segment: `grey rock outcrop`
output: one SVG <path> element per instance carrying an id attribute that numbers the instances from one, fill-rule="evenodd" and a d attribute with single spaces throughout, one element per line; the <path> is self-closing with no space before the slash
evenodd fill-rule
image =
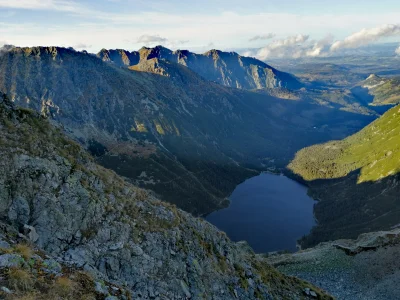
<path id="1" fill-rule="evenodd" d="M 400 264 L 398 258 L 400 251 L 400 228 L 389 231 L 373 232 L 360 235 L 357 240 L 340 240 L 322 243 L 315 247 L 291 254 L 271 255 L 267 260 L 285 274 L 299 277 L 321 287 L 338 299 L 363 299 L 374 300 L 397 299 L 400 292 Z M 316 297 L 309 287 L 305 292 L 309 296 Z"/>
<path id="2" fill-rule="evenodd" d="M 2 254 L 4 255 L 0 255 L 0 268 L 8 268 L 17 267 L 21 265 L 24 262 L 21 256 L 17 254 Z"/>
<path id="3" fill-rule="evenodd" d="M 32 226 L 27 225 L 25 224 L 23 228 L 24 234 L 28 237 L 30 241 L 34 243 L 39 239 L 39 235 L 37 234 L 36 229 Z"/>

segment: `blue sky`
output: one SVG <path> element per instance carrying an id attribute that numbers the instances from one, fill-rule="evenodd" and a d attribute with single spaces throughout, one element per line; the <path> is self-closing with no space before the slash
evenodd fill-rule
<path id="1" fill-rule="evenodd" d="M 345 47 L 356 47 L 373 42 L 400 41 L 400 10 L 400 1 L 388 0 L 373 1 L 345 0 L 330 1 L 322 0 L 272 0 L 266 1 L 256 0 L 252 1 L 224 0 L 182 1 L 116 0 L 81 1 L 71 0 L 0 0 L 0 43 L 8 43 L 20 46 L 47 45 L 72 46 L 80 50 L 84 48 L 91 52 L 96 52 L 102 48 L 122 48 L 134 51 L 144 45 L 151 46 L 162 44 L 172 49 L 184 48 L 200 52 L 212 48 L 224 49 L 247 48 L 258 48 L 266 50 L 261 54 L 268 58 L 283 52 L 287 55 L 320 55 L 330 49 L 333 43 L 338 42 L 333 50 Z M 364 29 L 362 36 L 351 37 Z M 396 27 L 383 27 L 386 23 Z M 304 51 L 298 51 L 299 43 Z M 350 42 L 342 41 L 350 37 Z"/>

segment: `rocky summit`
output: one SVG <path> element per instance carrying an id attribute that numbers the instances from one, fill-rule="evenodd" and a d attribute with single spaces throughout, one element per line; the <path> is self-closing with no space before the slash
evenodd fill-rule
<path id="1" fill-rule="evenodd" d="M 281 88 L 298 89 L 303 86 L 295 76 L 278 70 L 261 61 L 254 58 L 242 56 L 234 52 L 225 52 L 213 49 L 203 54 L 198 54 L 185 50 L 179 50 L 173 51 L 162 46 L 157 46 L 153 48 L 144 47 L 137 51 L 130 52 L 122 49 L 110 50 L 103 49 L 96 55 L 104 61 L 114 63 L 119 66 L 133 67 L 134 66 L 155 58 L 169 61 L 180 64 L 187 67 L 207 80 L 213 81 L 226 86 L 245 89 Z"/>
<path id="2" fill-rule="evenodd" d="M 328 295 L 310 284 L 297 278 L 283 275 L 270 266 L 264 258 L 256 256 L 246 243 L 233 243 L 224 234 L 208 223 L 159 200 L 151 193 L 127 182 L 113 172 L 96 164 L 91 156 L 76 143 L 64 135 L 62 128 L 54 126 L 45 118 L 32 110 L 18 108 L 3 94 L 0 107 L 0 216 L 8 230 L 1 226 L 0 270 L 4 275 L 0 281 L 2 294 L 11 299 L 19 299 L 23 296 L 38 299 L 44 295 L 58 295 L 63 292 L 66 299 L 104 299 L 305 299 L 310 298 L 329 299 Z M 31 243 L 45 253 L 39 255 L 35 254 L 38 250 L 11 244 L 16 238 L 23 239 L 22 243 Z"/>

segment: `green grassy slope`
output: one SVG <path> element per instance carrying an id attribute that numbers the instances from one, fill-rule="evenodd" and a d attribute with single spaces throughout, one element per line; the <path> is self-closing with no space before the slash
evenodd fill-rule
<path id="1" fill-rule="evenodd" d="M 319 145 L 312 146 L 301 150 L 297 153 L 295 158 L 288 166 L 290 170 L 308 180 L 338 178 L 348 175 L 350 172 L 361 169 L 361 171 L 358 182 L 371 181 L 375 181 L 396 173 L 400 172 L 400 106 L 396 106 L 387 112 L 377 120 L 359 132 L 341 141 L 334 141 Z"/>
<path id="2" fill-rule="evenodd" d="M 375 96 L 374 98 L 373 105 L 379 105 L 396 104 L 400 102 L 400 79 L 396 78 L 392 78 L 394 79 L 387 79 L 383 84 L 378 86 L 369 92 Z"/>
<path id="3" fill-rule="evenodd" d="M 398 225 L 400 217 L 400 119 L 400 106 L 396 106 L 359 132 L 343 140 L 330 142 L 305 148 L 298 152 L 294 160 L 289 164 L 288 169 L 302 178 L 309 187 L 309 194 L 314 198 L 319 200 L 314 211 L 318 224 L 309 235 L 302 238 L 300 242 L 303 247 L 314 246 L 320 242 L 344 238 L 353 238 L 362 233 L 381 230 L 386 230 Z"/>

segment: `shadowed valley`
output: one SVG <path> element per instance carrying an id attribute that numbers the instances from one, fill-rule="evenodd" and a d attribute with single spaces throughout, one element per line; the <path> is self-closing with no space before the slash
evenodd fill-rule
<path id="1" fill-rule="evenodd" d="M 93 55 L 64 48 L 39 47 L 35 48 L 13 48 L 0 56 L 0 88 L 18 105 L 34 109 L 62 124 L 69 134 L 93 152 L 101 164 L 128 178 L 133 182 L 154 191 L 163 198 L 196 215 L 204 214 L 227 205 L 226 197 L 230 194 L 238 183 L 262 170 L 283 168 L 298 150 L 308 145 L 345 137 L 373 120 L 373 116 L 351 113 L 304 101 L 289 101 L 273 97 L 268 94 L 231 88 L 205 80 L 185 66 L 164 60 L 148 61 L 149 67 L 162 66 L 170 76 L 163 76 L 149 72 L 140 72 L 105 62 Z"/>

